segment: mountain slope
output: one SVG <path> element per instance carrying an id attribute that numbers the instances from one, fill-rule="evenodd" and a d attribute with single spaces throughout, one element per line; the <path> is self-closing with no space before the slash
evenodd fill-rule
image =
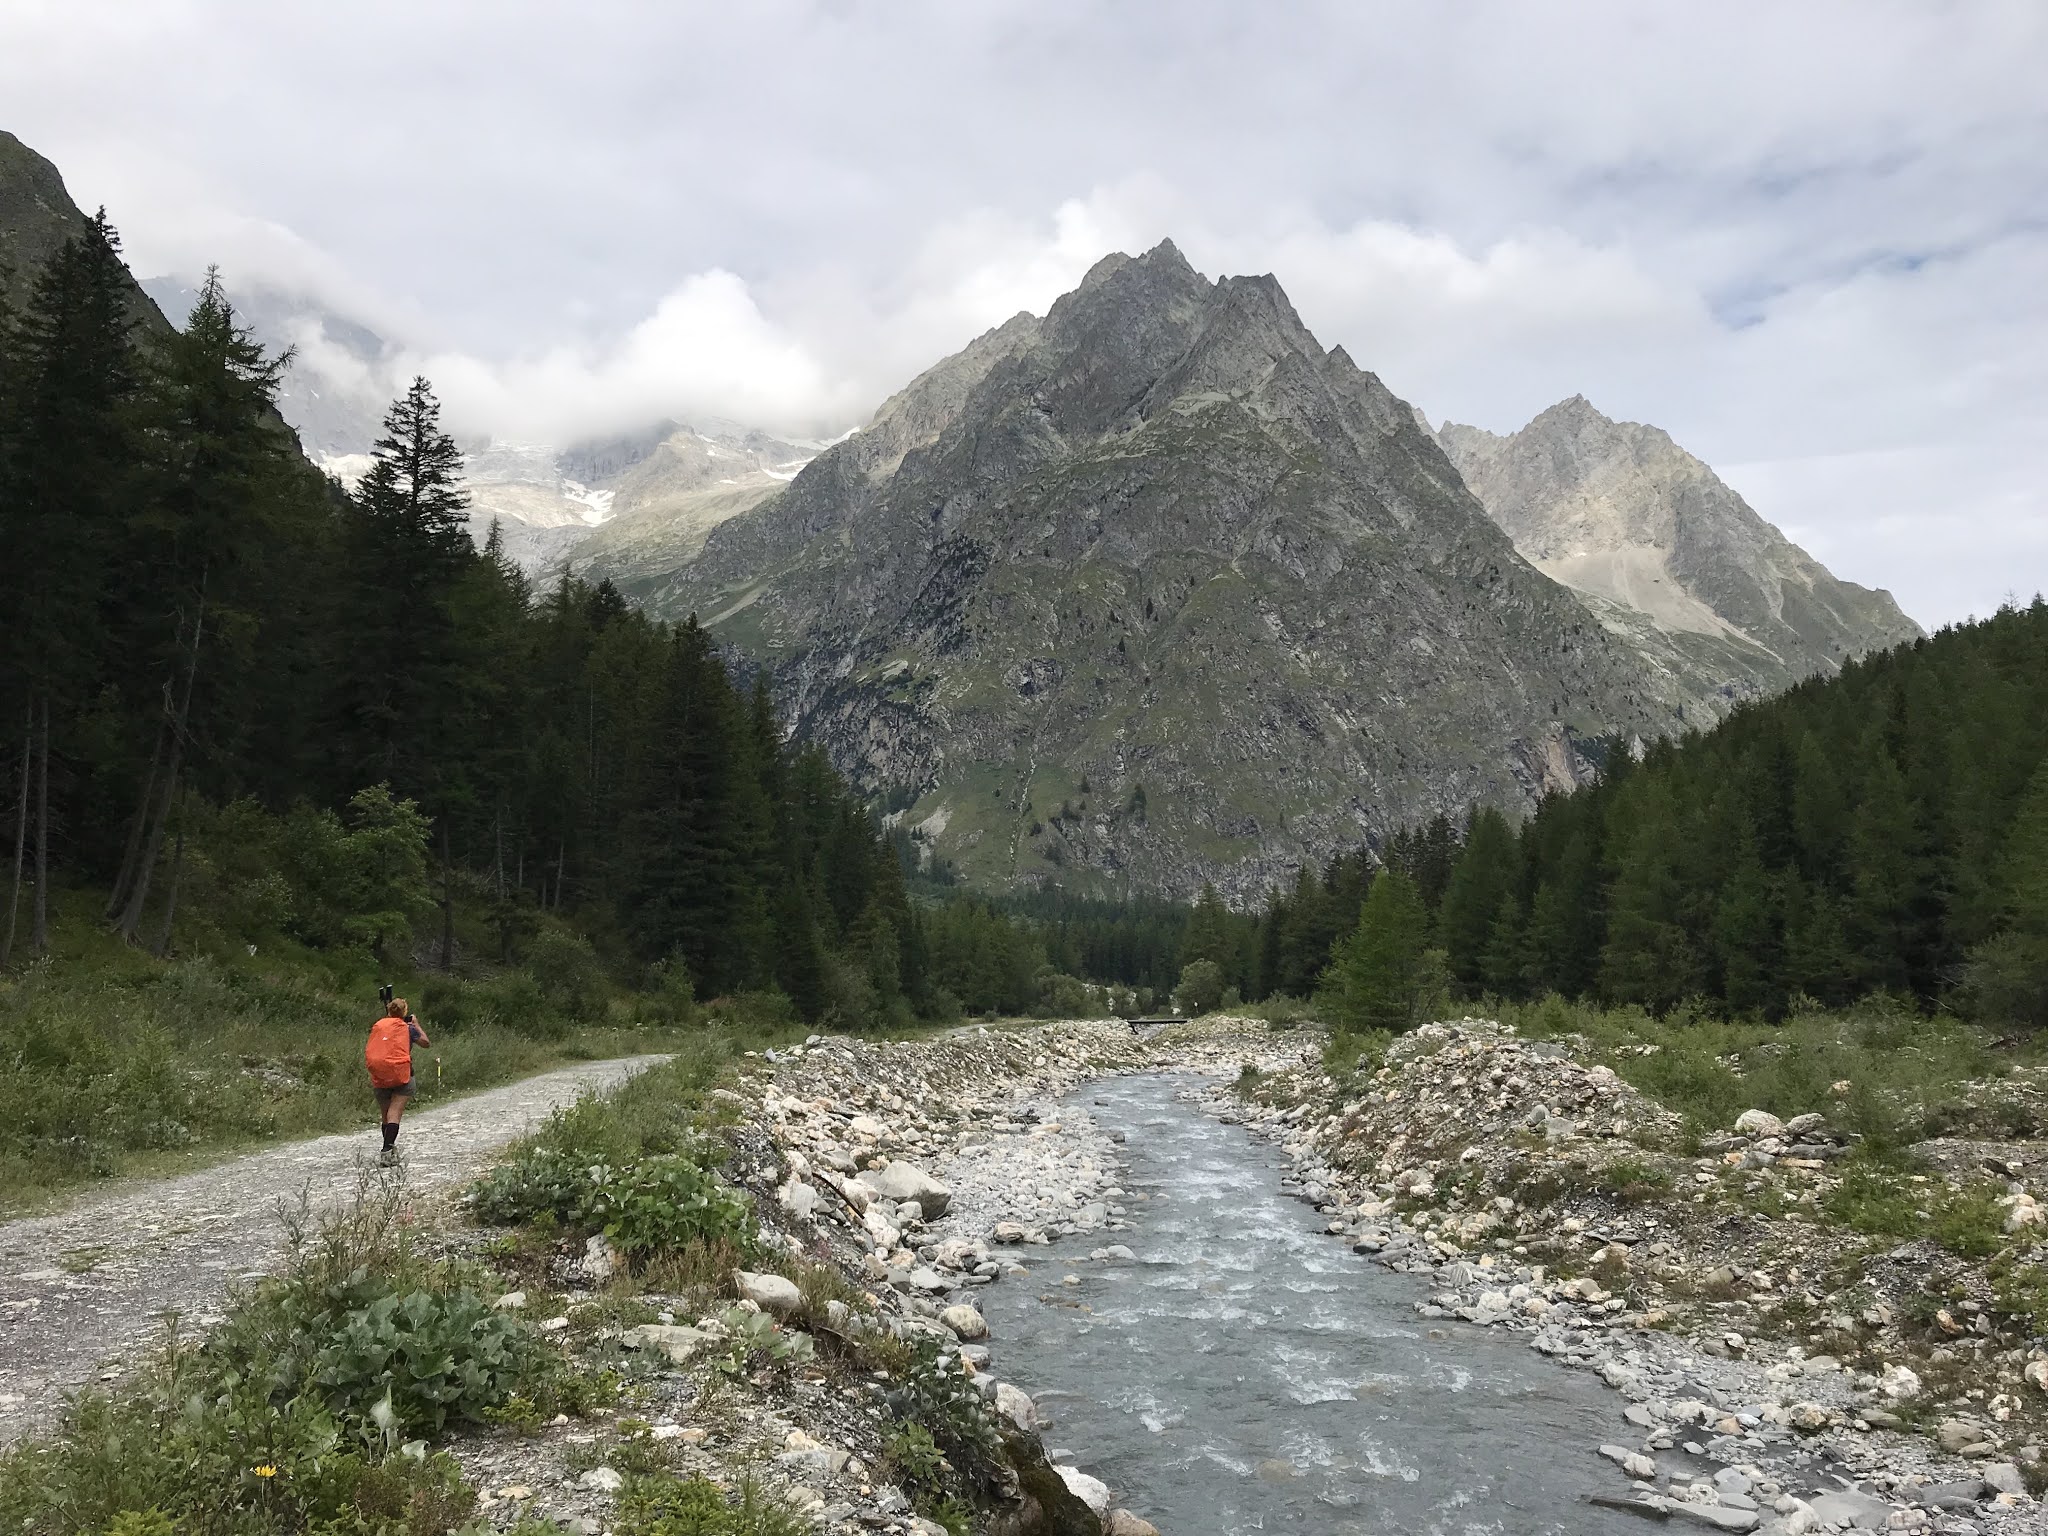
<path id="1" fill-rule="evenodd" d="M 1671 716 L 1643 702 L 1639 665 L 1576 601 L 1518 557 L 1406 406 L 1343 354 L 1317 345 L 1270 276 L 1206 281 L 1167 243 L 1140 258 L 1108 257 L 1040 320 L 1022 315 L 914 381 L 860 433 L 822 454 L 779 496 L 713 530 L 699 557 L 641 591 L 659 612 L 698 612 L 720 638 L 772 667 L 785 712 L 869 790 L 892 798 L 936 851 L 990 884 L 1068 878 L 1187 891 L 1209 877 L 1242 894 L 1359 838 L 1480 798 L 1517 806 L 1585 771 L 1574 743 L 1601 733 L 1665 729 Z"/>
<path id="2" fill-rule="evenodd" d="M 10 133 L 0 130 L 0 297 L 18 305 L 27 299 L 37 271 L 69 238 L 84 231 L 90 220 L 73 202 L 56 167 Z M 127 281 L 131 291 L 129 307 L 142 335 L 163 334 L 169 329 L 162 313 L 130 275 Z"/>
<path id="3" fill-rule="evenodd" d="M 1610 420 L 1578 396 L 1545 410 L 1518 433 L 1504 436 L 1447 423 L 1437 437 L 1469 486 L 1531 564 L 1580 593 L 1596 616 L 1677 679 L 1696 704 L 1718 715 L 1737 697 L 1777 691 L 1808 675 L 1837 671 L 1844 660 L 1921 635 L 1889 595 L 1839 580 L 1755 512 L 1707 466 L 1657 428 Z"/>

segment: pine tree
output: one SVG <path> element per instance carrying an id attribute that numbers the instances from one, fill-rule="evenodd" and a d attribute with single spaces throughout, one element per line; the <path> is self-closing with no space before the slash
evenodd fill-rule
<path id="1" fill-rule="evenodd" d="M 1213 882 L 1205 882 L 1191 916 L 1182 942 L 1181 957 L 1184 965 L 1199 960 L 1208 960 L 1217 963 L 1227 977 L 1235 978 L 1237 970 L 1237 945 L 1230 917 Z"/>
<path id="2" fill-rule="evenodd" d="M 1601 989 L 1611 1002 L 1636 1002 L 1659 1012 L 1699 990 L 1703 979 L 1688 920 L 1681 834 L 1672 795 L 1662 778 L 1644 772 L 1614 807 L 1609 839 L 1620 852 L 1607 900 L 1607 937 L 1602 957 Z"/>
<path id="3" fill-rule="evenodd" d="M 1994 1023 L 2037 1029 L 2048 1027 L 2048 758 L 2043 758 L 2009 827 L 2000 873 L 2002 931 L 1973 948 L 1965 976 L 1965 992 L 1981 1015 Z"/>
<path id="4" fill-rule="evenodd" d="M 141 369 L 133 347 L 128 275 L 120 260 L 118 236 L 102 211 L 59 249 L 36 278 L 26 305 L 0 341 L 7 363 L 5 411 L 0 416 L 0 610 L 10 615 L 6 688 L 31 721 L 35 884 L 31 944 L 38 954 L 47 948 L 53 812 L 50 793 L 53 723 L 69 732 L 71 715 L 103 666 L 102 646 L 112 633 L 126 637 L 121 606 L 131 588 L 107 580 L 112 553 L 127 545 L 137 478 Z"/>
<path id="5" fill-rule="evenodd" d="M 1439 930 L 1454 980 L 1469 995 L 1476 995 L 1488 986 L 1487 959 L 1496 924 L 1513 900 L 1518 880 L 1518 853 L 1514 834 L 1499 809 L 1488 806 L 1475 809 L 1469 821 L 1465 845 L 1448 879 L 1439 916 Z"/>
<path id="6" fill-rule="evenodd" d="M 1317 1002 L 1333 1023 L 1347 1029 L 1405 1030 L 1417 1023 L 1419 967 L 1428 939 L 1428 918 L 1417 886 L 1405 873 L 1383 868 L 1375 877 L 1361 910 L 1357 928 L 1338 945 L 1323 979 Z"/>
<path id="7" fill-rule="evenodd" d="M 440 408 L 425 378 L 417 378 L 384 418 L 384 433 L 373 446 L 373 462 L 352 499 L 348 546 L 347 658 L 336 658 L 336 670 L 347 682 L 345 750 L 362 781 L 382 779 L 416 795 L 442 787 L 433 783 L 433 765 L 454 744 L 447 733 L 459 708 L 461 648 L 453 608 L 459 581 L 477 557 L 466 530 L 461 451 L 439 425 Z"/>

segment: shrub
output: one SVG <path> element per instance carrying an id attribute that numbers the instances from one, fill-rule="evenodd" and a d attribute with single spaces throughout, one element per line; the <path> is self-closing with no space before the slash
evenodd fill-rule
<path id="1" fill-rule="evenodd" d="M 943 1451 L 956 1470 L 977 1482 L 993 1480 L 1003 1459 L 1000 1437 L 986 1402 L 963 1372 L 957 1353 L 946 1349 L 933 1339 L 922 1337 L 909 1342 L 911 1359 L 896 1388 L 884 1395 L 891 1413 L 902 1425 L 919 1427 Z"/>
<path id="2" fill-rule="evenodd" d="M 550 925 L 536 934 L 526 948 L 525 969 L 532 975 L 547 1007 L 576 1022 L 591 1022 L 602 1018 L 606 1011 L 606 978 L 602 964 L 589 942 L 574 931 Z"/>
<path id="3" fill-rule="evenodd" d="M 717 1319 L 725 1335 L 712 1360 L 713 1367 L 726 1376 L 743 1376 L 764 1368 L 808 1364 L 814 1357 L 814 1344 L 808 1333 L 780 1328 L 767 1314 L 735 1306 L 727 1308 Z"/>
<path id="4" fill-rule="evenodd" d="M 705 1242 L 725 1241 L 743 1245 L 750 1234 L 751 1210 L 746 1198 L 682 1153 L 650 1156 L 616 1167 L 602 1162 L 584 1163 L 571 1150 L 542 1146 L 494 1169 L 469 1193 L 470 1205 L 480 1221 L 509 1226 L 547 1214 L 579 1228 L 602 1230 L 613 1247 L 631 1259 Z"/>
<path id="5" fill-rule="evenodd" d="M 1213 1012 L 1220 1005 L 1225 985 L 1223 970 L 1217 962 L 1204 959 L 1191 962 L 1183 968 L 1176 991 L 1176 1001 L 1182 1010 L 1191 1015 Z"/>
<path id="6" fill-rule="evenodd" d="M 1608 1163 L 1599 1169 L 1595 1176 L 1598 1187 L 1616 1196 L 1629 1205 L 1651 1201 L 1671 1189 L 1674 1182 L 1672 1173 L 1664 1166 L 1639 1159 L 1624 1157 Z"/>
<path id="7" fill-rule="evenodd" d="M 302 1320 L 311 1349 L 305 1374 L 344 1422 L 380 1424 L 388 1414 L 392 1428 L 436 1435 L 453 1419 L 484 1423 L 488 1411 L 502 1405 L 537 1374 L 536 1343 L 524 1326 L 469 1291 L 391 1293 L 374 1277 L 360 1273 L 325 1312 Z"/>
<path id="8" fill-rule="evenodd" d="M 1355 1032 L 1335 1031 L 1326 1039 L 1322 1055 L 1324 1073 L 1333 1078 L 1345 1078 L 1357 1073 L 1374 1073 L 1384 1064 L 1393 1036 L 1385 1030 L 1366 1029 Z"/>
<path id="9" fill-rule="evenodd" d="M 227 1319 L 202 1346 L 181 1340 L 173 1328 L 132 1380 L 112 1394 L 81 1394 L 66 1406 L 57 1436 L 0 1452 L 0 1528 L 30 1536 L 91 1531 L 157 1536 L 166 1531 L 227 1531 L 262 1536 L 317 1530 L 325 1536 L 435 1536 L 467 1521 L 475 1502 L 455 1463 L 415 1438 L 457 1418 L 481 1417 L 520 1391 L 551 1404 L 563 1400 L 551 1387 L 565 1369 L 553 1352 L 512 1319 L 496 1314 L 466 1286 L 463 1272 L 421 1261 L 410 1249 L 393 1201 L 361 1196 L 354 1205 L 312 1225 L 302 1208 L 288 1223 L 287 1261 L 280 1275 L 235 1299 Z"/>

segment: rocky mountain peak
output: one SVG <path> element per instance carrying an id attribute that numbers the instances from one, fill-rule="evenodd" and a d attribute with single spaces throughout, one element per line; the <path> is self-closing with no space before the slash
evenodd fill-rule
<path id="1" fill-rule="evenodd" d="M 780 495 L 714 530 L 697 556 L 631 587 L 657 613 L 698 617 L 772 676 L 785 717 L 866 788 L 897 803 L 925 848 L 996 886 L 1052 880 L 1194 892 L 1206 878 L 1247 897 L 1295 866 L 1411 820 L 1483 799 L 1519 806 L 1587 771 L 1575 741 L 1614 731 L 1652 733 L 1670 723 L 1635 693 L 1636 665 L 1565 591 L 1524 564 L 1405 405 L 1343 354 L 1324 352 L 1271 276 L 1207 280 L 1168 243 L 1139 256 L 1107 258 L 1038 322 L 1023 316 L 934 367 L 885 405 L 868 428 L 823 453 Z"/>
<path id="2" fill-rule="evenodd" d="M 1914 638 L 1921 632 L 1887 594 L 1842 582 L 1757 513 L 1708 466 L 1655 426 L 1613 420 L 1579 394 L 1544 410 L 1519 431 L 1505 436 L 1447 422 L 1437 436 L 1463 478 L 1524 557 L 1580 594 L 1601 620 L 1653 655 L 1680 683 L 1680 692 L 1715 714 L 1736 698 L 1774 690 L 1816 672 L 1832 671 L 1851 656 Z"/>

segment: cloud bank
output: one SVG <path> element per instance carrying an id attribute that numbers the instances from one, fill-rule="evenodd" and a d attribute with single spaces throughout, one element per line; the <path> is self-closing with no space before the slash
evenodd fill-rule
<path id="1" fill-rule="evenodd" d="M 806 433 L 843 429 L 935 359 L 1020 309 L 1041 310 L 1103 254 L 1172 236 L 1205 272 L 1275 272 L 1310 326 L 1430 413 L 1506 430 L 1568 393 L 1668 429 L 1845 577 L 1891 588 L 1923 623 L 1959 618 L 2048 583 L 2048 437 L 2039 426 L 2048 373 L 2048 11 L 2029 0 L 1942 6 L 1903 0 L 1653 7 L 1617 0 L 1350 5 L 1134 7 L 1098 0 L 648 6 L 609 0 L 569 10 L 508 0 L 312 9 L 226 0 L 17 0 L 0 51 L 5 125 L 59 161 L 81 202 L 107 202 L 141 271 L 226 271 L 299 291 L 403 344 L 399 365 L 429 372 L 462 426 L 534 441 L 712 413 Z M 346 390 L 350 360 L 312 335 L 305 356 Z"/>

